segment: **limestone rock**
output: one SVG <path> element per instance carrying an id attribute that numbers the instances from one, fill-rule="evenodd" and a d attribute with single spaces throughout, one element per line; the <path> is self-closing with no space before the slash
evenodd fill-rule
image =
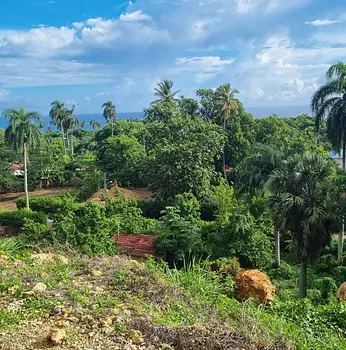
<path id="1" fill-rule="evenodd" d="M 132 329 L 131 331 L 130 329 L 129 337 L 132 341 L 134 344 L 139 345 L 143 343 L 144 343 L 144 339 L 142 333 L 138 330 L 136 330 Z"/>
<path id="2" fill-rule="evenodd" d="M 274 299 L 276 292 L 276 288 L 271 282 L 267 276 L 262 272 L 258 270 L 245 270 L 236 275 L 236 277 L 234 278 L 236 285 L 235 289 L 237 298 L 241 300 L 246 300 L 252 297 L 256 300 L 261 303 L 270 304 Z"/>
<path id="3" fill-rule="evenodd" d="M 103 271 L 97 270 L 91 270 L 90 274 L 92 275 L 90 276 L 97 277 L 95 278 L 101 277 L 103 273 L 101 272 Z"/>
<path id="4" fill-rule="evenodd" d="M 29 297 L 40 294 L 44 294 L 46 292 L 47 288 L 47 286 L 43 283 L 39 282 L 29 291 L 25 292 L 24 295 L 25 297 Z"/>
<path id="5" fill-rule="evenodd" d="M 55 329 L 51 329 L 48 336 L 48 340 L 53 344 L 55 345 L 59 345 L 63 343 L 63 342 L 66 338 L 66 331 L 63 329 L 53 328 Z"/>
<path id="6" fill-rule="evenodd" d="M 346 301 L 346 282 L 344 282 L 339 288 L 337 292 L 337 298 L 341 301 Z"/>
<path id="7" fill-rule="evenodd" d="M 59 263 L 68 264 L 68 260 L 65 256 L 61 255 L 58 255 L 50 253 L 41 253 L 39 254 L 34 254 L 30 256 L 34 263 L 39 264 L 49 263 L 47 264 Z"/>

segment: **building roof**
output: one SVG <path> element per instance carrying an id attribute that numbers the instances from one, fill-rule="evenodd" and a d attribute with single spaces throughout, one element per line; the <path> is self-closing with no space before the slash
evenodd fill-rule
<path id="1" fill-rule="evenodd" d="M 15 163 L 10 166 L 11 170 L 15 171 L 18 170 L 22 170 L 24 166 L 24 164 L 19 163 Z"/>

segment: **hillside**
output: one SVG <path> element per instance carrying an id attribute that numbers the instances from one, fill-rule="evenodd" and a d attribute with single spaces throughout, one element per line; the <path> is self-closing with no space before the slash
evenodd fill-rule
<path id="1" fill-rule="evenodd" d="M 57 335 L 55 349 L 195 349 L 287 349 L 288 347 L 274 343 L 267 344 L 256 325 L 243 323 L 245 314 L 233 320 L 239 323 L 237 328 L 230 328 L 228 319 L 223 317 L 203 293 L 197 298 L 196 293 L 185 291 L 166 277 L 151 263 L 142 264 L 121 256 L 109 258 L 103 257 L 91 259 L 80 257 L 73 259 L 50 254 L 39 254 L 23 260 L 14 260 L 1 256 L 0 309 L 0 350 L 46 349 L 54 344 L 46 338 L 54 328 Z"/>

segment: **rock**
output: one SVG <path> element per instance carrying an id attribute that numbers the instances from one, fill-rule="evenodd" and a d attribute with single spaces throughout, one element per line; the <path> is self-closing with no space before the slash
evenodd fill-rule
<path id="1" fill-rule="evenodd" d="M 48 335 L 48 340 L 55 345 L 59 345 L 63 343 L 63 342 L 66 338 L 66 331 L 63 329 L 53 328 L 55 329 L 51 329 Z"/>
<path id="2" fill-rule="evenodd" d="M 41 253 L 39 254 L 34 254 L 30 256 L 30 259 L 32 259 L 34 263 L 40 264 L 45 263 L 51 264 L 55 263 L 59 263 L 68 264 L 68 260 L 65 256 L 61 255 L 58 255 L 50 253 Z"/>
<path id="3" fill-rule="evenodd" d="M 63 321 L 59 320 L 61 321 L 59 321 L 56 323 L 57 327 L 62 328 L 64 326 Z"/>
<path id="4" fill-rule="evenodd" d="M 78 323 L 80 321 L 78 317 L 73 316 L 69 316 L 71 317 L 67 317 L 69 318 L 67 319 L 73 323 Z"/>
<path id="5" fill-rule="evenodd" d="M 100 320 L 101 325 L 106 328 L 110 328 L 112 326 L 114 319 L 114 317 L 108 317 L 108 318 Z"/>
<path id="6" fill-rule="evenodd" d="M 62 309 L 62 313 L 66 316 L 68 316 L 72 313 L 73 309 L 71 307 L 67 307 Z"/>
<path id="7" fill-rule="evenodd" d="M 270 304 L 274 299 L 276 292 L 276 288 L 265 274 L 258 270 L 245 270 L 236 275 L 234 279 L 236 284 L 235 289 L 237 298 L 241 300 L 246 300 L 250 298 L 254 298 L 256 300 L 261 303 Z"/>
<path id="8" fill-rule="evenodd" d="M 90 274 L 92 274 L 90 275 L 97 278 L 102 276 L 103 275 L 102 271 L 98 270 L 91 270 Z"/>
<path id="9" fill-rule="evenodd" d="M 337 292 L 337 298 L 341 301 L 346 301 L 346 282 L 344 282 L 339 288 Z"/>
<path id="10" fill-rule="evenodd" d="M 138 330 L 131 329 L 129 333 L 129 337 L 132 341 L 134 344 L 139 345 L 143 343 L 144 343 L 144 339 L 142 333 Z"/>
<path id="11" fill-rule="evenodd" d="M 35 293 L 36 294 L 41 294 L 45 293 L 46 289 L 47 291 L 47 286 L 43 283 L 40 282 L 36 284 L 31 291 Z"/>

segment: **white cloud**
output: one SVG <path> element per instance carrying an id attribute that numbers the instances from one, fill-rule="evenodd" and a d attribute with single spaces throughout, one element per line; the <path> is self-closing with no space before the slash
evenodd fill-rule
<path id="1" fill-rule="evenodd" d="M 325 26 L 334 24 L 343 22 L 340 20 L 335 20 L 321 19 L 317 19 L 313 21 L 306 21 L 305 24 L 308 24 L 314 26 Z"/>
<path id="2" fill-rule="evenodd" d="M 236 7 L 236 11 L 241 14 L 257 13 L 258 14 L 266 14 L 278 12 L 281 12 L 298 7 L 303 6 L 313 0 L 288 0 L 290 1 L 284 0 L 235 0 Z"/>
<path id="3" fill-rule="evenodd" d="M 43 55 L 48 56 L 53 55 L 57 51 L 68 47 L 74 41 L 76 32 L 75 29 L 66 27 L 41 27 L 28 30 L 29 31 L 0 31 L 0 55 L 6 55 L 16 53 L 19 55 L 28 54 L 34 56 L 41 56 Z"/>
<path id="4" fill-rule="evenodd" d="M 127 22 L 142 21 L 146 20 L 149 21 L 152 19 L 150 16 L 144 13 L 140 10 L 137 10 L 137 11 L 129 13 L 124 13 L 120 15 L 120 20 L 123 21 Z"/>
<path id="5" fill-rule="evenodd" d="M 10 91 L 6 89 L 2 88 L 0 88 L 0 101 L 2 102 L 8 100 L 8 99 L 10 95 Z"/>

